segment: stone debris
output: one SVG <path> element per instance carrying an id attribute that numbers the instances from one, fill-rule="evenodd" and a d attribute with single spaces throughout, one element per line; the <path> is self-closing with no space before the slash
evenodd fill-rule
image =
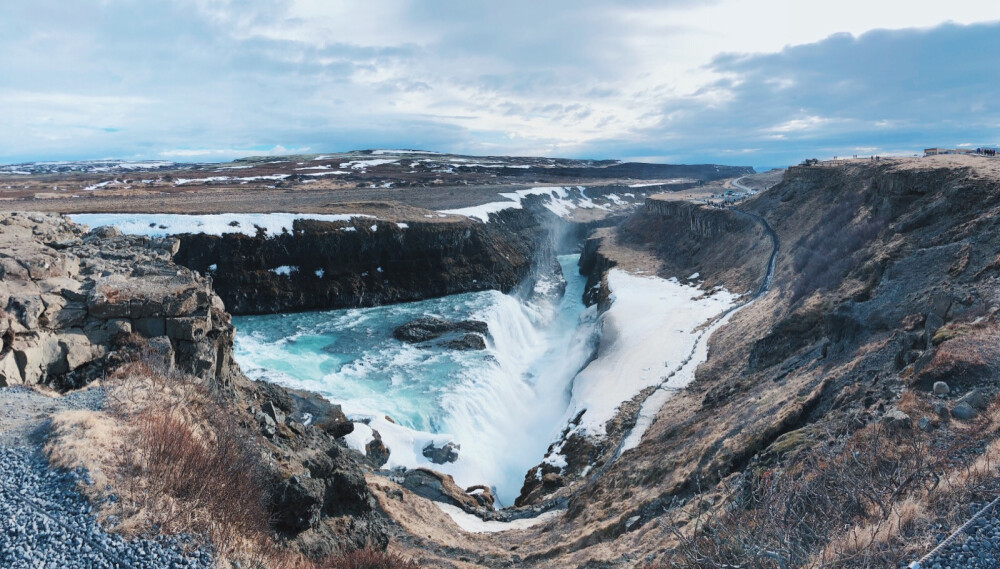
<path id="1" fill-rule="evenodd" d="M 116 567 L 167 567 L 179 569 L 209 568 L 214 566 L 210 552 L 197 546 L 191 539 L 183 536 L 157 540 L 139 539 L 129 541 L 100 527 L 90 504 L 73 489 L 77 483 L 90 483 L 84 471 L 66 472 L 50 470 L 42 457 L 27 448 L 0 448 L 0 566 L 13 569 L 42 567 L 110 569 Z"/>

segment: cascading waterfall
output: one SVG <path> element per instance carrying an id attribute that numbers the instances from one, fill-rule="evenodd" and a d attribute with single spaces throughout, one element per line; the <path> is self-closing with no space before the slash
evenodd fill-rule
<path id="1" fill-rule="evenodd" d="M 561 275 L 543 275 L 527 300 L 493 291 L 465 294 L 400 305 L 309 313 L 234 318 L 238 331 L 235 355 L 248 376 L 316 391 L 341 404 L 352 419 L 361 423 L 348 442 L 361 449 L 373 428 L 378 430 L 391 455 L 387 467 L 429 466 L 454 476 L 460 486 L 486 483 L 495 487 L 500 503 L 511 504 L 519 492 L 526 471 L 541 460 L 549 444 L 558 436 L 568 404 L 573 376 L 589 361 L 595 346 L 596 312 L 583 306 L 581 299 L 585 280 L 576 270 L 577 254 L 558 257 L 567 286 L 561 296 L 554 283 Z M 456 351 L 437 346 L 413 346 L 391 338 L 393 328 L 427 315 L 453 320 L 479 319 L 488 323 L 489 333 L 486 351 Z M 433 466 L 420 452 L 428 443 L 443 444 L 449 440 L 461 445 L 457 462 Z"/>

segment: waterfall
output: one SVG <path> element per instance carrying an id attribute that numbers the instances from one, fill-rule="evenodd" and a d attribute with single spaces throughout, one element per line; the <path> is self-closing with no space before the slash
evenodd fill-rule
<path id="1" fill-rule="evenodd" d="M 594 351 L 596 322 L 593 311 L 584 309 L 581 299 L 585 279 L 576 272 L 577 254 L 558 257 L 567 285 L 553 286 L 563 275 L 542 274 L 532 294 L 519 296 L 490 291 L 398 305 L 312 313 L 240 317 L 233 319 L 238 327 L 236 357 L 249 376 L 316 391 L 343 405 L 345 412 L 354 420 L 378 430 L 390 452 L 389 468 L 427 466 L 454 476 L 459 485 L 487 484 L 495 487 L 500 502 L 510 504 L 518 494 L 526 471 L 541 460 L 549 444 L 558 437 L 569 402 L 573 376 L 586 364 Z M 461 352 L 434 346 L 415 346 L 392 339 L 391 332 L 397 326 L 427 315 L 453 320 L 475 319 L 488 323 L 487 350 Z M 462 445 L 456 463 L 433 465 L 420 452 L 429 443 L 440 445 L 450 441 Z M 362 449 L 371 431 L 361 426 L 348 442 Z"/>

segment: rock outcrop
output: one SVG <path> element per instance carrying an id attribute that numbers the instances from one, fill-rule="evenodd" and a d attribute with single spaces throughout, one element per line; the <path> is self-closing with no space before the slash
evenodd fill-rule
<path id="1" fill-rule="evenodd" d="M 214 288 L 232 314 L 253 314 L 380 305 L 490 289 L 509 292 L 522 282 L 535 265 L 538 247 L 548 242 L 547 232 L 532 213 L 522 209 L 499 212 L 490 223 L 462 220 L 400 224 L 361 219 L 345 222 L 296 221 L 292 233 L 251 237 L 240 234 L 215 235 L 179 235 L 181 245 L 173 259 L 180 264 L 212 277 Z"/>
<path id="2" fill-rule="evenodd" d="M 433 340 L 450 333 L 469 332 L 485 335 L 488 331 L 488 326 L 486 322 L 472 320 L 460 321 L 451 321 L 430 317 L 424 317 L 398 327 L 393 332 L 393 336 L 397 339 L 409 343 L 419 343 Z"/>
<path id="3" fill-rule="evenodd" d="M 355 428 L 338 406 L 315 394 L 247 380 L 233 359 L 233 328 L 223 303 L 204 276 L 171 261 L 179 246 L 178 240 L 124 236 L 109 227 L 88 231 L 57 216 L 14 213 L 0 215 L 0 318 L 0 386 L 43 384 L 67 391 L 109 374 L 121 364 L 138 359 L 168 381 L 185 376 L 195 376 L 220 396 L 221 412 L 233 414 L 233 422 L 260 432 L 254 443 L 262 453 L 271 456 L 268 486 L 275 529 L 306 555 L 318 559 L 333 553 L 368 547 L 384 549 L 389 535 L 359 465 L 340 439 Z"/>
<path id="4" fill-rule="evenodd" d="M 39 214 L 12 213 L 0 215 L 0 306 L 4 311 L 0 323 L 0 385 L 45 384 L 62 389 L 77 387 L 101 375 L 108 364 L 114 365 L 116 341 L 130 334 L 140 334 L 179 370 L 229 386 L 240 374 L 232 358 L 233 327 L 220 299 L 211 289 L 210 282 L 193 271 L 175 265 L 170 259 L 178 248 L 178 240 L 122 236 L 115 229 L 99 228 L 89 232 L 59 217 Z"/>

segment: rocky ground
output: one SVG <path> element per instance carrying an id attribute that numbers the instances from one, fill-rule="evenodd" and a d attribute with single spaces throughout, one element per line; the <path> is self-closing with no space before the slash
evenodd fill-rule
<path id="1" fill-rule="evenodd" d="M 99 388 L 84 390 L 61 396 L 54 394 L 49 395 L 24 387 L 0 388 L 0 566 L 21 569 L 41 567 L 92 568 L 133 567 L 206 568 L 213 566 L 210 552 L 192 545 L 181 538 L 157 540 L 139 539 L 128 540 L 109 532 L 98 523 L 95 509 L 77 490 L 77 484 L 92 484 L 87 471 L 66 471 L 51 468 L 42 451 L 50 417 L 57 413 L 72 410 L 99 410 L 103 405 L 103 390 Z"/>

